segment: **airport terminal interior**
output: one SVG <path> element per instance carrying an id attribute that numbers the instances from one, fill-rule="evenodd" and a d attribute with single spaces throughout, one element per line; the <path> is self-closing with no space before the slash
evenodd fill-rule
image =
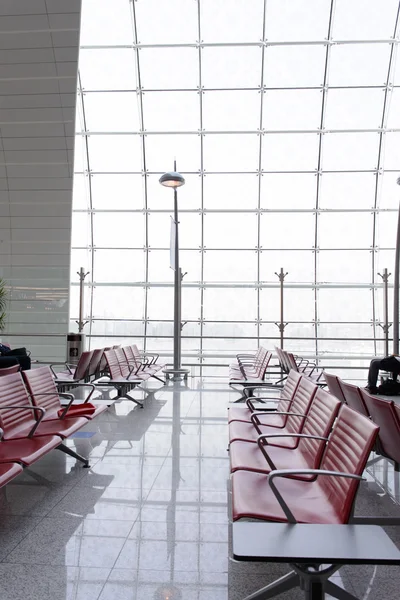
<path id="1" fill-rule="evenodd" d="M 277 599 L 397 600 L 400 581 L 400 393 L 385 392 L 397 369 L 376 371 L 377 381 L 367 380 L 371 360 L 399 353 L 400 161 L 400 0 L 0 0 L 0 431 L 0 600 L 251 600 L 275 598 L 275 591 L 256 592 L 304 564 L 312 584 L 283 585 Z M 373 533 L 365 547 L 374 557 L 350 559 L 351 545 L 342 544 L 329 580 L 318 579 L 331 555 L 288 555 L 287 562 L 276 559 L 285 538 L 279 535 L 275 554 L 239 554 L 239 524 L 276 526 L 277 521 L 297 529 L 313 523 L 319 534 L 327 525 L 349 532 L 379 532 L 394 558 L 385 560 Z M 300 522 L 294 525 L 272 491 L 273 472 L 288 465 L 358 474 L 364 479 L 347 485 L 343 476 L 290 475 L 281 489 L 317 489 L 304 500 L 293 492 L 290 509 Z M 256 438 L 273 430 L 293 440 L 274 445 Z M 331 502 L 349 507 L 348 513 L 323 511 Z M 250 462 L 234 467 L 241 446 Z M 280 506 L 279 518 L 271 515 L 272 500 Z M 323 477 L 339 481 L 326 491 Z M 370 517 L 370 524 L 356 525 L 357 517 Z M 326 422 L 314 415 L 324 406 Z M 322 511 L 312 509 L 318 496 Z"/>

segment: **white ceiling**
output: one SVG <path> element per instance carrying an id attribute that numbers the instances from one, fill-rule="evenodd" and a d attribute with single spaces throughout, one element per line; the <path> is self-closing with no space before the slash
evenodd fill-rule
<path id="1" fill-rule="evenodd" d="M 13 345 L 21 341 L 28 345 L 26 333 L 53 336 L 44 340 L 49 355 L 56 356 L 58 345 L 63 345 L 68 315 L 68 296 L 74 133 L 74 129 L 80 20 L 80 0 L 1 0 L 0 7 L 0 274 L 11 287 L 11 300 L 8 312 L 8 325 L 5 335 Z M 21 340 L 16 336 L 24 334 Z"/>

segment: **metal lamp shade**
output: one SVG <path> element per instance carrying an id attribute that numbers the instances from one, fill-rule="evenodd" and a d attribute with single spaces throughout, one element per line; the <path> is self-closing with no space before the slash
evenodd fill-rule
<path id="1" fill-rule="evenodd" d="M 159 183 L 164 186 L 167 187 L 175 188 L 183 186 L 185 183 L 185 179 L 179 172 L 173 171 L 172 172 L 168 172 L 162 175 L 159 180 Z"/>

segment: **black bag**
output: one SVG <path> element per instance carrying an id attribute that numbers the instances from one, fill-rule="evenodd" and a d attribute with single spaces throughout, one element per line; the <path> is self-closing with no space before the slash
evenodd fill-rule
<path id="1" fill-rule="evenodd" d="M 382 395 L 393 396 L 400 396 L 400 383 L 392 379 L 387 379 L 385 382 L 378 387 L 378 394 Z"/>

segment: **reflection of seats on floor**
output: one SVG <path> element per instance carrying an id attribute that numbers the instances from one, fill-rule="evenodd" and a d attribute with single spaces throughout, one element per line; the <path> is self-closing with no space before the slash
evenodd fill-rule
<path id="1" fill-rule="evenodd" d="M 145 410 L 141 411 L 133 408 L 127 412 L 125 408 L 127 404 L 123 407 L 118 403 L 113 404 L 108 410 L 107 415 L 110 418 L 106 421 L 101 421 L 98 423 L 100 432 L 107 431 L 108 435 L 114 430 L 118 431 L 121 420 L 129 432 L 129 440 L 136 441 L 141 440 L 149 428 L 154 422 L 163 406 L 166 404 L 167 400 L 155 399 L 154 392 L 149 395 Z M 130 420 L 134 421 L 134 425 L 130 425 Z"/>

